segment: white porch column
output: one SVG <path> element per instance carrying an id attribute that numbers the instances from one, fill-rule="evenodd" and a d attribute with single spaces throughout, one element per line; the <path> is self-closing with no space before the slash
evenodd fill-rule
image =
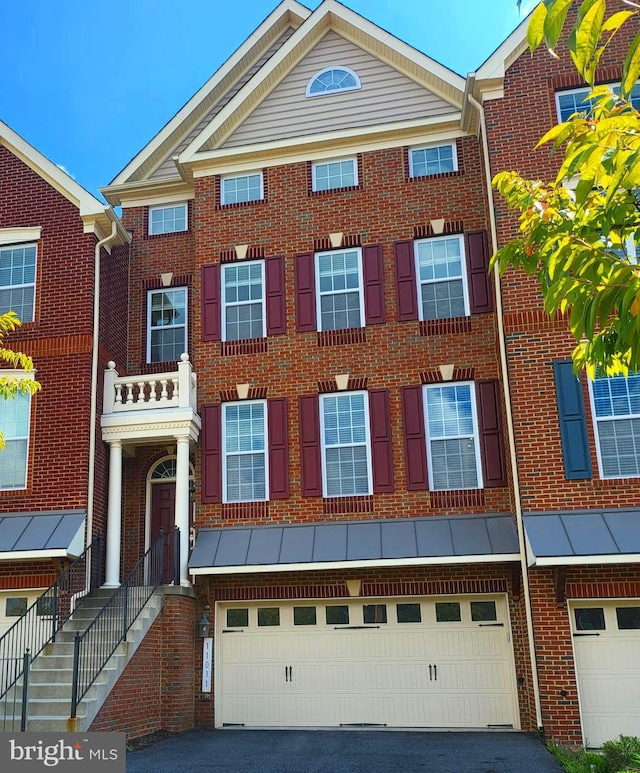
<path id="1" fill-rule="evenodd" d="M 190 586 L 188 571 L 189 531 L 189 439 L 185 437 L 177 438 L 176 463 L 175 519 L 175 524 L 180 530 L 179 576 L 181 585 Z"/>
<path id="2" fill-rule="evenodd" d="M 108 498 L 106 547 L 106 567 L 104 587 L 119 588 L 120 580 L 121 528 L 122 522 L 122 441 L 111 441 L 110 448 Z"/>

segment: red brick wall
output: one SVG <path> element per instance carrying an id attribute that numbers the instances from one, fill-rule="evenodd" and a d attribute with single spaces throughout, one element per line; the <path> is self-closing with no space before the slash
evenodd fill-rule
<path id="1" fill-rule="evenodd" d="M 162 730 L 180 732 L 194 727 L 194 651 L 199 643 L 194 637 L 195 627 L 192 598 L 168 595 L 165 599 L 164 608 L 153 624 L 91 725 L 90 731 L 115 731 L 126 732 L 129 740 Z"/>

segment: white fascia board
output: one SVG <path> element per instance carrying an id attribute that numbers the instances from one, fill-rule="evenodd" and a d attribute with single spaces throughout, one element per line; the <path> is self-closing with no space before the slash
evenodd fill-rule
<path id="1" fill-rule="evenodd" d="M 193 168 L 193 178 L 220 174 L 220 163 L 232 163 L 233 157 L 246 156 L 249 152 L 253 158 L 262 154 L 274 156 L 272 160 L 248 161 L 254 169 L 258 163 L 262 166 L 275 166 L 292 163 L 291 156 L 297 157 L 301 154 L 308 153 L 310 158 L 317 156 L 318 150 L 322 144 L 332 144 L 336 147 L 321 148 L 323 157 L 342 156 L 349 153 L 349 146 L 340 143 L 358 141 L 358 152 L 375 149 L 376 144 L 381 148 L 392 147 L 404 144 L 416 144 L 468 136 L 468 132 L 462 131 L 458 126 L 462 114 L 458 112 L 440 116 L 434 116 L 423 119 L 412 119 L 408 121 L 354 128 L 337 132 L 326 132 L 256 144 L 246 147 L 225 148 L 197 153 L 190 161 L 198 165 Z M 366 140 L 368 136 L 383 136 L 392 134 L 401 135 L 400 139 L 394 136 L 390 139 Z M 415 133 L 411 139 L 403 135 L 407 133 Z M 436 130 L 439 125 L 447 125 L 446 129 Z M 434 132 L 429 131 L 430 126 L 434 126 Z M 451 128 L 450 124 L 455 124 L 457 128 Z"/>
<path id="2" fill-rule="evenodd" d="M 634 554 L 614 554 L 586 556 L 567 556 L 545 557 L 536 557 L 533 566 L 539 567 L 560 566 L 571 566 L 609 564 L 628 564 L 633 563 L 640 564 L 640 554 L 636 553 Z"/>
<path id="3" fill-rule="evenodd" d="M 169 136 L 216 87 L 224 78 L 238 63 L 280 19 L 289 14 L 296 15 L 304 21 L 311 15 L 311 11 L 294 0 L 283 0 L 230 57 L 221 66 L 214 74 L 193 96 L 147 145 L 142 149 L 112 181 L 103 191 L 108 190 L 110 187 L 126 183 L 128 179 Z"/>
<path id="4" fill-rule="evenodd" d="M 66 548 L 49 550 L 45 549 L 41 550 L 15 551 L 0 552 L 0 561 L 39 560 L 46 560 L 54 558 L 61 558 L 78 557 L 69 549 Z"/>
<path id="5" fill-rule="evenodd" d="M 195 199 L 195 193 L 192 189 L 190 192 L 184 193 L 161 194 L 156 196 L 150 194 L 148 197 L 128 200 L 121 202 L 122 209 L 146 206 L 150 206 L 179 203 Z"/>
<path id="6" fill-rule="evenodd" d="M 40 226 L 36 227 L 1 228 L 0 229 L 0 245 L 14 244 L 37 241 L 41 238 L 41 234 L 42 228 Z"/>
<path id="7" fill-rule="evenodd" d="M 527 47 L 527 31 L 530 17 L 530 13 L 474 73 L 476 81 L 498 78 L 503 78 L 509 66 Z"/>
<path id="8" fill-rule="evenodd" d="M 508 562 L 520 562 L 520 556 L 517 552 L 513 554 L 501 554 L 412 558 L 392 559 L 354 560 L 283 564 L 248 565 L 214 567 L 203 567 L 188 569 L 191 575 L 213 575 L 246 574 L 273 572 L 318 571 L 327 570 L 386 568 L 419 566 L 501 563 Z"/>
<path id="9" fill-rule="evenodd" d="M 275 71 L 280 67 L 283 61 L 308 39 L 312 40 L 306 51 L 330 28 L 340 32 L 340 21 L 355 26 L 374 39 L 381 45 L 394 50 L 403 56 L 447 83 L 460 92 L 460 101 L 462 102 L 465 84 L 465 79 L 409 46 L 334 0 L 325 0 L 295 32 L 259 71 L 228 103 L 179 156 L 178 164 L 186 164 L 193 160 L 198 151 L 224 123 L 238 111 L 249 95 L 254 91 Z M 387 57 L 388 63 L 397 69 L 391 57 Z M 375 55 L 380 59 L 380 54 L 376 51 Z M 425 83 L 425 89 L 430 87 Z"/>

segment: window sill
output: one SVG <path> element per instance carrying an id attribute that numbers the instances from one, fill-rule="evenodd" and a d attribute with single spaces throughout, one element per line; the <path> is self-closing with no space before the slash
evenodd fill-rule
<path id="1" fill-rule="evenodd" d="M 334 188 L 326 190 L 309 190 L 308 194 L 311 197 L 330 195 L 338 193 L 348 192 L 361 190 L 362 185 L 358 184 L 359 185 L 346 186 L 338 188 Z"/>
<path id="2" fill-rule="evenodd" d="M 454 490 L 430 491 L 430 503 L 432 508 L 477 507 L 484 506 L 485 500 L 484 489 L 469 489 L 467 490 Z"/>
<path id="3" fill-rule="evenodd" d="M 220 203 L 216 205 L 215 210 L 218 211 L 231 210 L 244 209 L 248 207 L 266 205 L 268 202 L 266 198 L 262 198 L 245 202 L 225 203 Z"/>
<path id="4" fill-rule="evenodd" d="M 222 341 L 220 355 L 223 356 L 229 356 L 249 354 L 259 354 L 268 352 L 268 343 L 267 338 L 260 338 L 256 339 L 249 339 L 233 341 Z"/>
<path id="5" fill-rule="evenodd" d="M 406 179 L 408 183 L 430 181 L 436 179 L 443 179 L 455 177 L 462 175 L 462 170 L 458 169 L 453 171 L 422 175 L 409 175 Z"/>
<path id="6" fill-rule="evenodd" d="M 181 231 L 176 231 L 165 233 L 160 233 L 156 234 L 146 233 L 144 238 L 150 240 L 161 239 L 171 237 L 180 237 L 191 233 L 190 229 L 186 229 Z"/>
<path id="7" fill-rule="evenodd" d="M 328 331 L 319 331 L 317 334 L 317 344 L 319 347 L 356 344 L 361 343 L 366 343 L 366 328 L 358 328 Z"/>
<path id="8" fill-rule="evenodd" d="M 223 503 L 221 509 L 221 516 L 223 520 L 260 519 L 265 519 L 269 517 L 269 501 L 255 501 L 253 502 Z"/>
<path id="9" fill-rule="evenodd" d="M 361 495 L 359 496 L 323 497 L 323 514 L 328 515 L 350 513 L 373 513 L 373 495 Z"/>
<path id="10" fill-rule="evenodd" d="M 430 336 L 452 334 L 470 332 L 472 328 L 471 323 L 471 317 L 456 317 L 431 320 L 424 320 L 419 322 L 420 336 Z"/>

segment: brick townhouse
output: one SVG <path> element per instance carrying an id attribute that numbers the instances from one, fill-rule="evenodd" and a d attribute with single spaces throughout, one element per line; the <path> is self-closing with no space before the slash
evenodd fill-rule
<path id="1" fill-rule="evenodd" d="M 93 196 L 6 125 L 0 121 L 0 312 L 15 310 L 23 325 L 7 339 L 8 345 L 33 357 L 42 391 L 33 396 L 20 395 L 14 400 L 0 401 L 0 422 L 7 446 L 0 456 L 0 635 L 4 633 L 54 579 L 60 568 L 83 552 L 85 542 L 104 529 L 106 452 L 99 437 L 103 370 L 107 361 L 126 352 L 126 332 L 119 323 L 126 311 L 126 246 L 130 238 L 112 209 Z M 100 288 L 111 299 L 100 318 L 93 314 L 99 305 Z"/>
<path id="2" fill-rule="evenodd" d="M 109 462 L 104 505 L 107 533 L 106 586 L 114 588 L 159 535 L 179 528 L 178 550 L 166 555 L 176 581 L 164 608 L 91 726 L 140 732 L 191 726 L 357 726 L 543 729 L 550 739 L 593 745 L 637 727 L 640 707 L 633 681 L 640 667 L 637 497 L 638 453 L 625 451 L 623 439 L 633 436 L 632 399 L 635 382 L 577 381 L 568 363 L 572 347 L 564 325 L 545 320 L 534 283 L 510 274 L 500 283 L 486 271 L 491 252 L 513 232 L 513 220 L 490 192 L 489 177 L 502 168 L 553 175 L 554 160 L 530 148 L 556 118 L 555 109 L 581 100 L 569 66 L 527 54 L 525 21 L 477 71 L 464 79 L 333 0 L 326 0 L 313 12 L 293 0 L 284 0 L 217 72 L 103 191 L 129 233 L 127 347 L 110 347 L 105 364 L 101 432 Z M 208 681 L 198 620 L 212 640 L 213 679 Z M 620 50 L 603 63 L 602 80 L 615 81 Z"/>

